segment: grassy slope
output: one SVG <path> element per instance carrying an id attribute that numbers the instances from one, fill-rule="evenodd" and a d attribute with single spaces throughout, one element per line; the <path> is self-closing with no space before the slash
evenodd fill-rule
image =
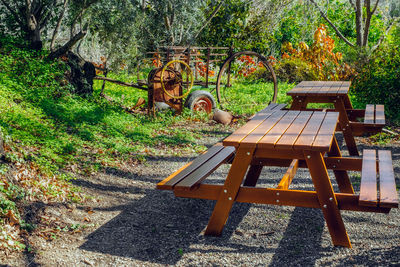
<path id="1" fill-rule="evenodd" d="M 44 54 L 36 54 L 22 48 L 18 48 L 16 43 L 0 38 L 0 127 L 5 141 L 6 159 L 0 162 L 0 247 L 23 248 L 18 235 L 26 231 L 32 230 L 34 226 L 24 223 L 22 207 L 33 201 L 44 202 L 57 202 L 82 201 L 82 196 L 77 188 L 72 187 L 68 181 L 74 178 L 64 173 L 70 171 L 86 174 L 95 172 L 104 167 L 115 166 L 139 159 L 147 155 L 198 153 L 204 151 L 205 147 L 196 142 L 203 136 L 201 131 L 184 126 L 190 121 L 207 120 L 205 115 L 194 115 L 186 110 L 182 116 L 174 116 L 171 111 L 164 114 L 159 113 L 157 118 L 150 118 L 142 113 L 128 114 L 117 105 L 111 104 L 102 98 L 96 96 L 84 98 L 70 94 L 68 82 L 64 79 L 65 65 L 61 62 L 46 62 Z M 139 96 L 146 98 L 146 92 L 111 84 L 107 84 L 105 93 L 126 106 L 133 106 Z M 284 85 L 277 101 L 287 100 L 284 92 L 292 86 Z M 99 94 L 101 82 L 95 81 L 95 95 Z M 244 84 L 241 89 L 255 89 Z M 119 76 L 115 77 L 124 80 L 130 77 Z M 254 112 L 240 109 L 236 112 Z M 261 109 L 265 104 L 261 104 L 257 109 Z"/>

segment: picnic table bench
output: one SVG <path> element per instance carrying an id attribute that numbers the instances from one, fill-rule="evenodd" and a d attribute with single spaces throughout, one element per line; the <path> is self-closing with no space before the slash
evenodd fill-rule
<path id="1" fill-rule="evenodd" d="M 355 141 L 354 136 L 359 136 L 368 133 L 378 133 L 385 125 L 384 105 L 367 105 L 365 110 L 359 109 L 354 109 L 351 102 L 348 94 L 351 83 L 350 81 L 302 81 L 295 87 L 286 94 L 294 98 L 290 109 L 295 110 L 318 110 L 316 109 L 307 109 L 307 105 L 310 103 L 332 103 L 335 108 L 333 109 L 327 109 L 327 111 L 335 111 L 339 112 L 339 128 L 342 132 L 350 155 L 357 156 L 359 155 Z"/>
<path id="2" fill-rule="evenodd" d="M 217 200 L 212 214 L 205 232 L 206 235 L 220 235 L 235 201 L 239 202 L 321 208 L 334 245 L 352 247 L 339 210 L 387 213 L 393 208 L 398 207 L 398 200 L 390 151 L 378 151 L 378 160 L 375 150 L 364 150 L 363 158 L 353 157 L 342 157 L 339 147 L 334 135 L 339 118 L 339 112 L 284 110 L 282 105 L 272 104 L 257 114 L 249 121 L 225 139 L 194 160 L 178 170 L 157 185 L 158 189 L 172 190 L 177 197 Z M 263 166 L 287 167 L 286 171 L 276 188 L 260 188 L 257 184 Z M 298 168 L 307 168 L 310 172 L 315 191 L 289 189 Z M 232 165 L 223 184 L 206 184 L 206 177 L 224 162 Z M 361 186 L 359 195 L 355 193 L 347 172 L 347 171 L 361 171 Z M 340 192 L 334 192 L 328 173 L 329 169 L 333 171 Z M 377 188 L 378 181 L 380 188 L 378 193 Z"/>

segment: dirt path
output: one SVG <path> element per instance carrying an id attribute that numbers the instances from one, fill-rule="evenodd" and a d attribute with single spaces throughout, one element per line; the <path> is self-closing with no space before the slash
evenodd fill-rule
<path id="1" fill-rule="evenodd" d="M 103 173 L 93 177 L 80 177 L 75 183 L 81 186 L 86 193 L 95 197 L 84 205 L 70 206 L 61 205 L 48 207 L 41 212 L 44 216 L 55 217 L 69 225 L 76 225 L 75 234 L 70 232 L 49 240 L 34 236 L 28 240 L 34 245 L 34 252 L 22 258 L 14 258 L 10 265 L 77 266 L 154 266 L 160 265 L 197 266 L 220 266 L 243 265 L 247 266 L 284 265 L 394 265 L 400 263 L 400 209 L 393 209 L 389 215 L 351 212 L 346 211 L 342 212 L 346 227 L 353 245 L 353 249 L 333 247 L 321 211 L 313 209 L 262 205 L 235 204 L 221 237 L 205 237 L 203 233 L 214 205 L 214 201 L 175 198 L 172 192 L 155 190 L 155 184 L 193 158 L 185 157 L 164 156 L 148 159 L 146 163 L 119 169 L 108 169 Z M 268 171 L 263 170 L 260 183 L 266 185 L 276 185 L 285 171 L 275 168 Z M 312 188 L 311 180 L 307 171 L 300 169 L 293 182 L 293 188 Z M 400 148 L 398 144 L 391 144 L 386 147 L 392 150 L 397 184 L 400 184 Z M 225 165 L 209 178 L 213 181 L 221 182 L 228 169 Z M 208 137 L 200 141 L 212 145 L 218 139 Z M 353 175 L 353 181 L 357 190 L 357 177 Z"/>

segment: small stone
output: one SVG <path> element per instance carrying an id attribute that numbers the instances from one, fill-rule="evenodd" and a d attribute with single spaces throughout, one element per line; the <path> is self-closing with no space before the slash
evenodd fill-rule
<path id="1" fill-rule="evenodd" d="M 219 123 L 221 123 L 225 125 L 229 125 L 227 124 L 231 123 L 233 116 L 228 112 L 217 109 L 216 109 L 213 116 L 213 120 Z"/>

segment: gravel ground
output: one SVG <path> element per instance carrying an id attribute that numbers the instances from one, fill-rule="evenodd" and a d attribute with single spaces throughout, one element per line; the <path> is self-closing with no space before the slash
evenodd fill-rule
<path id="1" fill-rule="evenodd" d="M 342 216 L 353 247 L 352 249 L 333 246 L 321 211 L 316 209 L 240 203 L 235 203 L 221 237 L 205 237 L 203 234 L 215 202 L 206 200 L 175 198 L 172 192 L 156 190 L 155 185 L 192 157 L 165 157 L 150 158 L 146 163 L 124 169 L 110 169 L 96 177 L 82 178 L 76 181 L 88 194 L 96 196 L 94 200 L 84 206 L 69 207 L 64 205 L 47 207 L 43 212 L 49 216 L 52 215 L 68 223 L 82 222 L 82 217 L 94 225 L 74 234 L 69 234 L 52 241 L 46 241 L 42 238 L 32 236 L 29 241 L 35 246 L 35 251 L 24 258 L 17 258 L 6 260 L 10 265 L 76 266 L 163 266 L 167 265 L 186 266 L 293 266 L 327 265 L 342 266 L 379 266 L 400 265 L 400 209 L 392 209 L 388 215 L 382 214 L 343 211 Z M 285 170 L 278 168 L 264 168 L 259 185 L 276 186 Z M 313 189 L 309 172 L 300 168 L 290 188 Z M 398 144 L 390 144 L 385 147 L 392 150 L 395 168 L 396 184 L 400 185 L 400 148 Z M 207 181 L 222 183 L 228 170 L 228 166 L 222 166 Z M 354 188 L 358 191 L 359 178 L 351 172 Z M 202 142 L 211 145 L 218 141 L 214 138 L 205 138 Z M 368 146 L 359 144 L 360 149 Z"/>

